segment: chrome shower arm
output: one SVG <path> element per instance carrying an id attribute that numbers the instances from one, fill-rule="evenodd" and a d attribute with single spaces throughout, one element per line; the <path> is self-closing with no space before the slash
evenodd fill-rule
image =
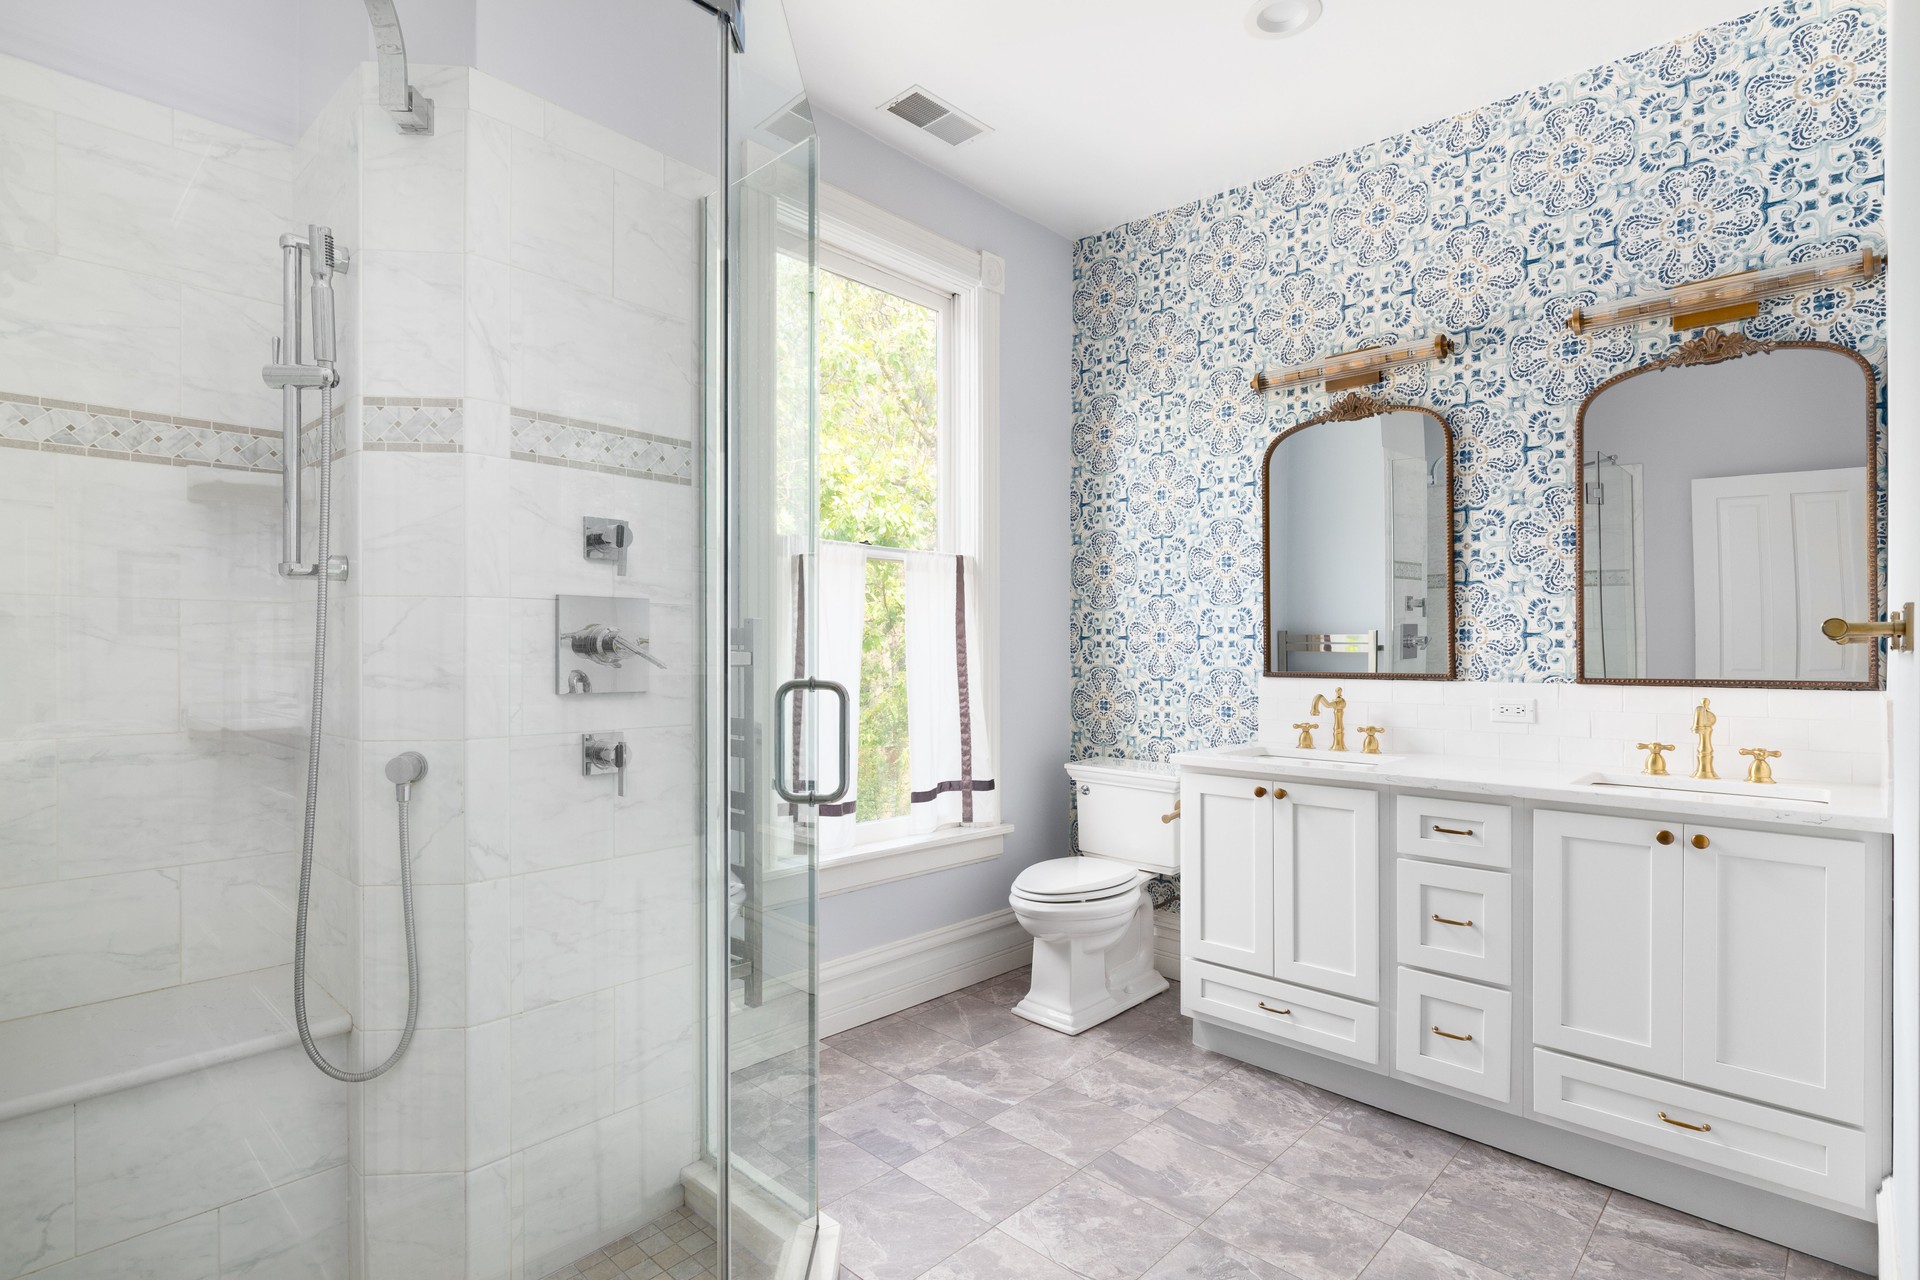
<path id="1" fill-rule="evenodd" d="M 405 44 L 394 0 L 364 0 L 373 29 L 378 63 L 380 105 L 387 110 L 401 133 L 430 135 L 434 132 L 433 101 L 417 92 L 409 82 Z"/>

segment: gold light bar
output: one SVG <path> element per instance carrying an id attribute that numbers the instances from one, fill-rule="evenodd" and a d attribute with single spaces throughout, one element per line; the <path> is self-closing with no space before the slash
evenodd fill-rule
<path id="1" fill-rule="evenodd" d="M 1823 285 L 1870 280 L 1884 269 L 1885 259 L 1870 248 L 1854 256 L 1834 257 L 1717 277 L 1588 312 L 1576 309 L 1567 317 L 1567 327 L 1576 333 L 1652 319 L 1670 318 L 1675 330 L 1751 318 L 1763 299 L 1798 292 Z"/>
<path id="2" fill-rule="evenodd" d="M 1262 371 L 1253 376 L 1251 386 L 1257 393 L 1324 379 L 1330 392 L 1378 382 L 1383 371 L 1396 366 L 1443 358 L 1456 351 L 1456 344 L 1444 333 L 1429 339 L 1420 339 L 1390 346 L 1361 349 L 1334 356 L 1322 361 L 1278 372 Z"/>

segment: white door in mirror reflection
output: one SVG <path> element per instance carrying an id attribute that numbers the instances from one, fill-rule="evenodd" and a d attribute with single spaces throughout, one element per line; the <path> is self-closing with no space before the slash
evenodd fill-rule
<path id="1" fill-rule="evenodd" d="M 1694 479 L 1692 483 L 1696 674 L 1701 678 L 1742 680 L 1855 681 L 1866 678 L 1866 655 L 1862 646 L 1835 646 L 1821 637 L 1820 624 L 1825 617 L 1840 615 L 1866 597 L 1866 549 L 1860 533 L 1866 522 L 1866 473 L 1864 467 Z"/>

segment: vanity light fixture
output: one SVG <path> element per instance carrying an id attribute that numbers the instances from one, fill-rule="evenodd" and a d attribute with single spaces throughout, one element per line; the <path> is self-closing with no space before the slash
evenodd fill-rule
<path id="1" fill-rule="evenodd" d="M 1248 34 L 1265 39 L 1284 39 L 1299 34 L 1311 26 L 1321 17 L 1323 10 L 1322 0 L 1255 0 L 1248 12 L 1245 23 Z"/>
<path id="2" fill-rule="evenodd" d="M 1433 336 L 1388 346 L 1365 348 L 1329 357 L 1324 360 L 1281 371 L 1262 371 L 1255 374 L 1251 385 L 1256 392 L 1279 389 L 1313 381 L 1324 381 L 1328 393 L 1379 383 L 1385 370 L 1402 365 L 1446 358 L 1459 348 L 1445 333 Z"/>
<path id="3" fill-rule="evenodd" d="M 1645 297 L 1635 298 L 1589 311 L 1575 308 L 1565 322 L 1574 333 L 1642 321 L 1669 318 L 1674 330 L 1721 324 L 1755 317 L 1760 300 L 1820 287 L 1870 281 L 1883 270 L 1887 259 L 1870 247 L 1854 255 L 1836 256 L 1716 277 Z"/>

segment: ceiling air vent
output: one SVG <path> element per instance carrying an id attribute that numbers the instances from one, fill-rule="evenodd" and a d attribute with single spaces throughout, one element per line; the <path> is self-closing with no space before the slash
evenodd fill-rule
<path id="1" fill-rule="evenodd" d="M 793 99 L 761 126 L 769 133 L 790 144 L 797 144 L 813 137 L 816 131 L 808 100 L 803 93 Z"/>
<path id="2" fill-rule="evenodd" d="M 987 127 L 930 94 L 918 86 L 914 86 L 884 105 L 884 109 L 909 124 L 953 146 L 958 146 L 989 131 Z"/>

